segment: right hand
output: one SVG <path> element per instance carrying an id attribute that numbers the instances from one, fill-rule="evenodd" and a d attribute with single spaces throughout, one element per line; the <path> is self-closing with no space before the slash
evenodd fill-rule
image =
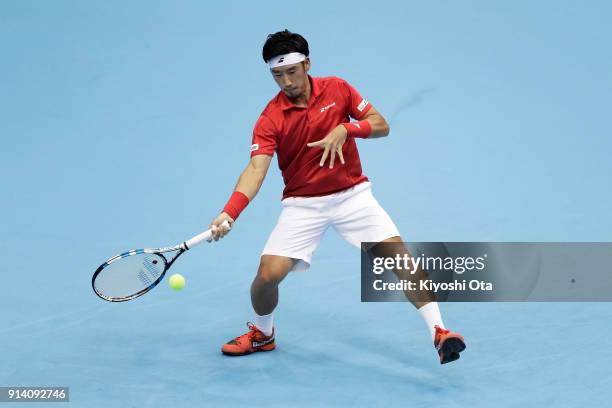
<path id="1" fill-rule="evenodd" d="M 209 227 L 212 231 L 212 236 L 210 242 L 214 239 L 215 242 L 227 235 L 231 230 L 221 225 L 224 221 L 228 221 L 230 227 L 233 225 L 234 221 L 226 212 L 222 212 L 214 219 L 213 219 Z"/>

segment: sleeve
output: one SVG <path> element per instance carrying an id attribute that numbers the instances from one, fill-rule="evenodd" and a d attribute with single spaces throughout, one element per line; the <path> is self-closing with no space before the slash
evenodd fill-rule
<path id="1" fill-rule="evenodd" d="M 252 143 L 250 151 L 250 157 L 263 154 L 273 156 L 276 148 L 276 137 L 277 133 L 273 122 L 266 116 L 262 114 L 256 123 L 253 132 Z"/>
<path id="2" fill-rule="evenodd" d="M 361 120 L 370 109 L 371 109 L 372 105 L 369 101 L 362 97 L 358 91 L 347 82 L 341 79 L 341 89 L 345 95 L 348 105 L 349 116 L 357 120 Z"/>

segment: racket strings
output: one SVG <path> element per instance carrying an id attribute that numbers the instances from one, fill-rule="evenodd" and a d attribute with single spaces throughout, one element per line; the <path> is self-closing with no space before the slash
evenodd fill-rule
<path id="1" fill-rule="evenodd" d="M 159 254 L 153 253 L 135 253 L 131 252 L 122 255 L 120 259 L 115 260 L 104 267 L 97 276 L 94 282 L 94 286 L 97 292 L 110 299 L 119 300 L 132 297 L 134 295 L 151 288 L 155 283 L 163 274 L 166 268 L 166 261 L 164 257 Z"/>
<path id="2" fill-rule="evenodd" d="M 150 254 L 147 254 L 143 260 L 143 265 L 149 274 L 155 279 L 159 277 L 163 271 L 164 267 L 165 267 L 164 262 L 159 262 L 159 256 Z"/>

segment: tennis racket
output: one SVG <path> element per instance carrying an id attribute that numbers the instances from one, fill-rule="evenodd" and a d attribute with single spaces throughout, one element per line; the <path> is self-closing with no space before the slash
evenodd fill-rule
<path id="1" fill-rule="evenodd" d="M 213 230 L 209 229 L 180 244 L 170 247 L 150 249 L 141 249 L 131 250 L 112 257 L 97 268 L 92 277 L 92 287 L 96 295 L 107 301 L 114 302 L 119 302 L 131 300 L 143 295 L 151 290 L 162 281 L 167 271 L 181 254 L 206 240 L 211 240 Z M 229 228 L 229 223 L 225 220 L 221 226 Z"/>

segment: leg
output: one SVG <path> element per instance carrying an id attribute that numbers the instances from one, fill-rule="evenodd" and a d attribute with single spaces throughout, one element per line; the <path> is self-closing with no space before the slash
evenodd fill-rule
<path id="1" fill-rule="evenodd" d="M 251 299 L 253 308 L 255 312 L 255 323 L 247 323 L 249 330 L 246 334 L 236 337 L 223 345 L 222 352 L 227 355 L 234 356 L 240 356 L 259 351 L 270 351 L 275 349 L 275 333 L 272 313 L 278 303 L 278 286 L 291 270 L 307 270 L 310 263 L 311 257 L 327 227 L 327 220 L 318 209 L 309 208 L 307 200 L 300 200 L 299 206 L 285 205 L 276 226 L 268 239 L 261 256 L 259 268 L 251 286 Z"/>
<path id="2" fill-rule="evenodd" d="M 296 259 L 281 256 L 269 255 L 262 255 L 257 274 L 252 283 L 251 288 L 251 300 L 253 308 L 258 315 L 269 315 L 276 307 L 278 303 L 278 286 L 282 280 L 286 277 L 297 261 Z"/>
<path id="3" fill-rule="evenodd" d="M 377 243 L 367 249 L 375 256 L 387 258 L 388 257 L 394 258 L 397 253 L 403 258 L 405 253 L 410 258 L 410 253 L 403 243 L 398 230 L 393 222 L 368 189 L 345 200 L 337 209 L 337 215 L 334 220 L 333 226 L 346 241 L 361 249 L 361 242 Z M 459 353 L 465 349 L 465 344 L 462 336 L 444 329 L 440 312 L 434 295 L 429 291 L 404 291 L 405 295 L 418 310 L 424 320 L 433 339 L 442 364 L 453 361 L 459 358 Z M 400 280 L 417 281 L 428 278 L 425 272 L 420 268 L 411 275 L 412 270 L 392 270 Z"/>
<path id="4" fill-rule="evenodd" d="M 373 196 L 371 190 L 367 188 L 343 201 L 337 209 L 337 215 L 334 220 L 333 226 L 343 238 L 351 244 L 361 249 L 362 242 L 377 243 L 369 247 L 368 251 L 377 257 L 392 258 L 397 254 L 403 257 L 405 253 L 410 258 L 410 253 L 401 239 L 399 231 L 390 217 Z M 406 298 L 418 309 L 436 300 L 432 292 L 426 291 L 405 291 Z M 428 277 L 420 267 L 413 275 L 407 270 L 392 270 L 400 280 L 413 281 L 417 282 Z"/>
<path id="5" fill-rule="evenodd" d="M 404 244 L 400 236 L 396 236 L 380 241 L 385 245 L 376 245 L 371 248 L 371 252 L 377 257 L 387 257 L 394 258 L 396 254 L 403 258 L 405 255 L 411 259 L 411 254 Z M 435 301 L 435 295 L 430 291 L 409 291 L 407 289 L 404 293 L 408 300 L 418 309 L 430 303 Z M 419 267 L 414 274 L 411 273 L 414 268 L 410 270 L 398 269 L 392 270 L 399 280 L 413 281 L 417 283 L 422 280 L 427 279 L 427 274 Z"/>
<path id="6" fill-rule="evenodd" d="M 426 324 L 434 341 L 434 345 L 438 351 L 440 359 L 440 363 L 443 364 L 456 360 L 460 357 L 460 353 L 465 349 L 465 343 L 463 337 L 457 333 L 452 332 L 444 328 L 440 311 L 434 295 L 431 291 L 407 291 L 403 292 L 418 310 Z M 371 252 L 378 257 L 388 257 L 393 258 L 398 255 L 403 258 L 405 254 L 410 259 L 412 259 L 410 253 L 403 243 L 401 236 L 395 236 L 382 241 L 371 248 Z M 423 279 L 427 279 L 427 275 L 420 266 L 413 275 L 414 265 L 409 270 L 399 269 L 400 270 L 392 269 L 399 280 L 413 281 L 417 283 Z"/>
<path id="7" fill-rule="evenodd" d="M 270 255 L 262 255 L 257 274 L 251 285 L 251 301 L 256 314 L 254 323 L 247 323 L 249 330 L 246 334 L 236 337 L 223 345 L 222 352 L 227 355 L 234 356 L 240 356 L 259 351 L 270 351 L 275 349 L 274 329 L 271 315 L 278 302 L 278 286 L 291 270 L 298 260 L 289 257 Z"/>

